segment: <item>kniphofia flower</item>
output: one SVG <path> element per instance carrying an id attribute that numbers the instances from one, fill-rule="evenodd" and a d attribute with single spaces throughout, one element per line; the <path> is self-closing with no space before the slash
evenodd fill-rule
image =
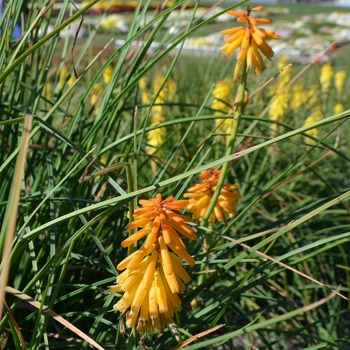
<path id="1" fill-rule="evenodd" d="M 190 277 L 182 266 L 181 258 L 190 264 L 194 264 L 194 259 L 187 253 L 185 245 L 179 235 L 180 233 L 190 239 L 195 239 L 194 230 L 186 224 L 192 219 L 177 213 L 172 210 L 180 210 L 188 204 L 188 200 L 181 200 L 173 201 L 174 197 L 169 197 L 163 200 L 161 195 L 157 193 L 156 198 L 138 201 L 142 207 L 134 211 L 134 218 L 137 219 L 126 226 L 130 230 L 137 228 L 142 228 L 124 240 L 121 244 L 124 248 L 135 243 L 145 236 L 148 235 L 141 247 L 118 264 L 117 270 L 125 270 L 117 278 L 117 284 L 109 287 L 110 293 L 124 292 L 122 298 L 115 304 L 113 308 L 120 311 L 126 318 L 126 326 L 131 327 L 137 327 L 138 331 L 142 333 L 154 330 L 162 330 L 168 323 L 172 322 L 174 313 L 181 309 L 181 300 L 178 295 L 185 289 L 184 283 L 189 281 Z"/>
<path id="2" fill-rule="evenodd" d="M 241 26 L 227 29 L 220 32 L 224 35 L 230 35 L 224 39 L 225 44 L 221 48 L 222 52 L 228 56 L 230 55 L 240 46 L 239 52 L 237 56 L 237 62 L 235 70 L 234 79 L 238 79 L 240 74 L 241 66 L 244 60 L 247 60 L 247 67 L 254 69 L 255 73 L 260 73 L 266 69 L 261 53 L 269 60 L 273 57 L 274 53 L 270 46 L 263 40 L 268 39 L 279 39 L 279 36 L 272 30 L 259 28 L 256 24 L 267 24 L 271 23 L 271 19 L 261 18 L 255 18 L 251 16 L 251 12 L 261 11 L 263 7 L 262 5 L 251 9 L 248 5 L 246 11 L 237 11 L 229 10 L 228 14 L 238 17 L 237 22 L 241 23 L 246 22 L 246 26 Z"/>
<path id="3" fill-rule="evenodd" d="M 188 282 L 190 277 L 183 267 L 180 259 L 174 254 L 170 252 L 168 257 L 164 257 L 159 242 L 159 247 L 155 249 L 141 261 L 130 269 L 128 268 L 117 277 L 117 284 L 109 287 L 110 293 L 115 293 L 124 292 L 124 296 L 112 307 L 116 310 L 120 311 L 126 318 L 126 325 L 131 328 L 135 326 L 140 333 L 149 332 L 155 330 L 161 330 L 169 323 L 173 322 L 173 316 L 175 312 L 181 310 L 181 300 L 177 294 L 183 291 L 185 287 L 183 282 Z M 173 267 L 173 271 L 170 275 L 165 262 L 166 258 L 170 260 Z M 161 235 L 158 240 L 162 241 Z"/>
<path id="4" fill-rule="evenodd" d="M 187 208 L 191 212 L 193 217 L 199 219 L 203 219 L 207 210 L 217 185 L 221 170 L 210 169 L 201 172 L 200 176 L 201 182 L 192 187 L 187 190 L 188 192 L 184 194 L 184 198 L 190 198 Z M 225 213 L 231 218 L 236 214 L 236 202 L 241 196 L 235 192 L 238 186 L 234 184 L 225 183 L 222 188 L 216 204 L 213 211 L 210 216 L 209 221 L 211 224 L 215 224 L 216 219 L 222 222 L 226 223 Z"/>
<path id="5" fill-rule="evenodd" d="M 341 94 L 345 84 L 346 74 L 347 73 L 343 70 L 340 70 L 335 73 L 334 78 L 335 87 L 339 95 Z"/>

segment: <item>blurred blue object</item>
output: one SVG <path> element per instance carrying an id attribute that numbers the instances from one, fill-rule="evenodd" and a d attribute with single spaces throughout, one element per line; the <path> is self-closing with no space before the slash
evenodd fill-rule
<path id="1" fill-rule="evenodd" d="M 19 40 L 22 36 L 22 32 L 21 19 L 19 18 L 16 23 L 12 34 L 12 40 Z M 0 18 L 1 18 L 4 12 L 4 0 L 0 0 Z M 12 21 L 10 21 L 9 24 L 10 28 L 12 25 Z"/>
<path id="2" fill-rule="evenodd" d="M 19 19 L 15 25 L 12 35 L 12 40 L 18 40 L 22 37 L 21 20 Z M 11 21 L 10 23 L 10 27 L 12 25 Z"/>

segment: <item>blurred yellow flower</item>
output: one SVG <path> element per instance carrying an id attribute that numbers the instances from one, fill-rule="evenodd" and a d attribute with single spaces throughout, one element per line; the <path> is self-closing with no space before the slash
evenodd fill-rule
<path id="1" fill-rule="evenodd" d="M 114 71 L 112 66 L 110 65 L 109 64 L 103 72 L 102 75 L 104 83 L 106 86 L 109 83 L 113 75 L 113 71 Z"/>
<path id="2" fill-rule="evenodd" d="M 322 110 L 320 106 L 317 106 L 313 113 L 308 117 L 306 119 L 304 122 L 303 126 L 307 126 L 323 119 L 323 115 Z M 315 138 L 318 138 L 318 130 L 319 129 L 316 128 L 306 131 L 307 134 Z M 316 142 L 315 141 L 309 138 L 305 137 L 305 142 L 311 144 L 309 143 L 313 144 Z"/>
<path id="3" fill-rule="evenodd" d="M 284 90 L 286 91 L 276 91 L 276 93 L 277 97 L 275 98 L 270 106 L 269 111 L 269 116 L 271 120 L 282 122 L 284 119 L 288 109 L 288 105 L 289 97 L 288 90 Z M 271 128 L 275 134 L 278 130 L 280 126 L 276 123 L 272 123 Z"/>
<path id="4" fill-rule="evenodd" d="M 342 103 L 338 102 L 334 105 L 334 114 L 339 114 L 343 112 L 344 111 L 344 107 L 343 107 Z"/>
<path id="5" fill-rule="evenodd" d="M 288 64 L 288 58 L 287 56 L 283 56 L 278 60 L 277 65 L 278 69 L 281 70 L 281 71 L 278 76 L 278 84 L 279 86 L 284 85 L 284 86 L 288 84 L 290 82 L 291 78 L 291 69 L 284 69 Z"/>
<path id="6" fill-rule="evenodd" d="M 156 74 L 153 81 L 153 88 L 149 88 L 149 83 L 145 77 L 142 77 L 139 82 L 142 103 L 146 105 L 150 105 L 154 97 L 158 93 L 151 110 L 150 119 L 150 126 L 156 126 L 160 124 L 165 120 L 164 115 L 164 108 L 163 104 L 173 99 L 176 91 L 176 82 L 172 79 L 170 77 L 162 88 L 165 76 L 161 74 Z M 147 153 L 155 155 L 159 157 L 162 156 L 161 147 L 165 141 L 166 133 L 166 128 L 157 128 L 149 131 L 147 139 L 147 145 L 146 149 Z M 156 163 L 152 162 L 151 164 L 153 173 L 156 173 L 157 169 Z"/>
<path id="7" fill-rule="evenodd" d="M 345 84 L 346 74 L 347 73 L 343 70 L 339 70 L 341 71 L 337 71 L 334 76 L 335 86 L 336 89 L 338 94 L 341 94 Z"/>
<path id="8" fill-rule="evenodd" d="M 102 94 L 103 89 L 102 88 L 100 84 L 96 83 L 93 87 L 93 88 L 90 95 L 90 102 L 93 107 L 94 107 L 93 112 L 94 115 L 96 116 L 98 113 L 100 108 L 101 102 L 100 97 Z"/>
<path id="9" fill-rule="evenodd" d="M 66 80 L 69 74 L 68 70 L 66 66 L 63 66 L 59 74 L 58 89 L 60 92 L 66 83 Z M 76 80 L 74 75 L 71 75 L 69 78 L 67 83 L 68 87 L 72 86 L 75 81 Z"/>
<path id="10" fill-rule="evenodd" d="M 231 98 L 232 100 L 233 90 L 233 83 L 230 81 L 225 80 L 221 80 L 221 81 L 216 82 L 215 86 L 212 92 L 214 99 L 211 105 L 211 108 L 215 110 L 214 114 L 219 115 L 226 114 L 230 111 L 232 107 L 230 103 Z"/>
<path id="11" fill-rule="evenodd" d="M 328 93 L 330 89 L 332 79 L 333 75 L 333 70 L 331 65 L 329 64 L 325 64 L 323 65 L 322 65 L 320 73 L 320 79 L 321 91 L 325 93 Z"/>
<path id="12" fill-rule="evenodd" d="M 320 99 L 319 88 L 317 85 L 314 85 L 307 88 L 307 99 L 309 108 L 314 107 L 315 104 L 319 104 L 320 103 Z"/>
<path id="13" fill-rule="evenodd" d="M 263 10 L 263 6 L 254 7 L 252 10 L 248 5 L 246 11 L 237 11 L 229 10 L 228 14 L 238 17 L 236 22 L 246 22 L 246 27 L 243 26 L 227 29 L 220 32 L 224 35 L 230 35 L 224 39 L 225 44 L 221 48 L 222 52 L 228 56 L 230 55 L 240 46 L 240 50 L 237 56 L 237 63 L 235 68 L 234 79 L 239 79 L 241 67 L 244 60 L 247 60 L 247 68 L 253 68 L 256 74 L 260 73 L 266 69 L 263 59 L 260 52 L 268 59 L 271 59 L 274 53 L 270 46 L 263 39 L 279 39 L 279 36 L 272 31 L 273 30 L 258 28 L 257 23 L 266 24 L 271 23 L 271 19 L 261 18 L 254 18 L 249 13 Z"/>
<path id="14" fill-rule="evenodd" d="M 193 217 L 199 219 L 203 219 L 216 188 L 221 171 L 222 170 L 218 170 L 211 169 L 201 172 L 200 177 L 201 183 L 195 185 L 187 190 L 188 192 L 184 194 L 184 198 L 190 198 L 187 208 L 191 212 Z M 231 218 L 236 214 L 236 202 L 241 196 L 234 191 L 237 189 L 237 184 L 225 183 L 222 188 L 218 200 L 210 217 L 209 222 L 214 225 L 216 219 L 222 222 L 226 223 L 225 212 Z"/>
<path id="15" fill-rule="evenodd" d="M 277 77 L 276 84 L 269 87 L 269 93 L 273 101 L 270 106 L 268 113 L 271 120 L 282 122 L 284 119 L 288 110 L 291 98 L 290 93 L 290 88 L 286 86 L 288 85 L 291 79 L 291 69 L 287 69 L 281 70 L 288 65 L 288 60 L 287 56 L 283 56 L 277 61 L 277 66 L 281 71 Z M 271 128 L 275 135 L 279 128 L 279 126 L 277 123 L 272 123 Z"/>
<path id="16" fill-rule="evenodd" d="M 42 93 L 46 100 L 51 101 L 52 101 L 53 96 L 52 91 L 51 83 L 48 81 L 47 80 L 44 84 Z"/>
<path id="17" fill-rule="evenodd" d="M 295 115 L 299 113 L 302 106 L 306 105 L 308 95 L 301 84 L 294 84 L 292 88 L 292 94 L 291 98 L 290 103 L 291 108 L 294 114 Z"/>
<path id="18" fill-rule="evenodd" d="M 231 110 L 232 106 L 230 102 L 232 98 L 233 94 L 233 85 L 232 81 L 222 80 L 216 83 L 214 88 L 212 92 L 214 99 L 210 107 L 215 110 L 214 114 L 218 115 L 227 114 Z M 220 126 L 218 130 L 230 134 L 231 132 L 233 123 L 231 119 L 226 119 L 223 123 L 222 119 L 216 119 L 215 122 L 216 126 Z"/>

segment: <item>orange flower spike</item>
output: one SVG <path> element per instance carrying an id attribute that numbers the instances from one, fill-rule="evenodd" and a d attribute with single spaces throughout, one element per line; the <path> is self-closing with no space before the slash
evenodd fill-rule
<path id="1" fill-rule="evenodd" d="M 225 44 L 221 48 L 222 52 L 228 56 L 232 54 L 241 45 L 237 58 L 234 74 L 234 80 L 239 79 L 242 65 L 245 60 L 247 60 L 247 64 L 249 68 L 253 68 L 256 73 L 262 72 L 266 67 L 261 56 L 260 51 L 266 58 L 270 59 L 274 53 L 267 43 L 264 42 L 263 39 L 279 39 L 279 36 L 274 33 L 274 31 L 261 29 L 257 27 L 257 24 L 268 24 L 272 22 L 270 19 L 264 18 L 254 18 L 250 13 L 260 11 L 264 8 L 262 6 L 258 6 L 251 9 L 248 5 L 246 11 L 247 12 L 239 11 L 228 11 L 229 15 L 237 16 L 237 20 L 239 23 L 246 22 L 246 27 L 243 35 L 243 31 L 242 27 L 227 29 L 221 32 L 224 35 L 230 34 L 230 36 L 224 39 Z"/>
<path id="2" fill-rule="evenodd" d="M 200 176 L 202 183 L 189 188 L 184 195 L 185 198 L 189 198 L 188 210 L 192 213 L 193 218 L 202 219 L 206 213 L 212 197 L 216 189 L 219 176 L 221 171 L 216 171 L 213 169 L 201 172 Z M 225 218 L 224 214 L 225 212 L 231 217 L 233 217 L 236 211 L 236 205 L 235 203 L 237 199 L 241 198 L 241 196 L 235 192 L 230 192 L 236 190 L 237 186 L 236 184 L 227 184 L 229 183 L 223 185 L 219 197 L 212 213 L 209 219 L 210 223 L 214 224 L 216 219 L 225 223 Z M 248 49 L 248 63 L 253 64 L 256 59 L 254 50 L 250 46 Z"/>

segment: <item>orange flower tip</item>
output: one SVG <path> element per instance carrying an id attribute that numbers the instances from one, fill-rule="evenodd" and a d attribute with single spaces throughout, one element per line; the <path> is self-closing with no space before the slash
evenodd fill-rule
<path id="1" fill-rule="evenodd" d="M 270 24 L 272 21 L 271 19 L 263 18 L 255 18 L 256 23 L 266 24 Z"/>
<path id="2" fill-rule="evenodd" d="M 233 16 L 237 16 L 237 17 L 241 16 L 245 16 L 246 14 L 246 12 L 244 11 L 239 11 L 229 10 L 227 13 Z"/>
<path id="3" fill-rule="evenodd" d="M 121 243 L 121 247 L 124 248 L 125 248 L 132 244 L 133 243 L 127 242 L 125 242 L 125 240 Z"/>
<path id="4" fill-rule="evenodd" d="M 239 23 L 247 21 L 247 17 L 238 17 L 237 19 L 237 23 L 238 21 Z"/>
<path id="5" fill-rule="evenodd" d="M 256 7 L 255 7 L 251 9 L 252 12 L 256 12 L 261 11 L 263 10 L 263 6 L 261 5 Z"/>

